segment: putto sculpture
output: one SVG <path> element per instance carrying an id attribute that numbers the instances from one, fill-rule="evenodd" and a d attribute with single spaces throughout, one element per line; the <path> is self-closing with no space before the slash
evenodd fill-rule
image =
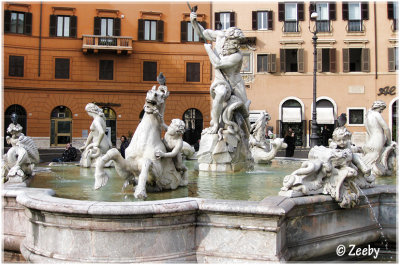
<path id="1" fill-rule="evenodd" d="M 365 125 L 367 133 L 367 141 L 363 148 L 364 155 L 362 159 L 365 164 L 369 167 L 376 176 L 383 176 L 392 175 L 396 156 L 397 147 L 397 143 L 391 140 L 391 134 L 390 129 L 384 120 L 381 114 L 386 107 L 385 102 L 379 100 L 374 102 L 371 108 L 366 114 Z"/>
<path id="2" fill-rule="evenodd" d="M 369 188 L 374 186 L 375 176 L 371 174 L 371 170 L 363 161 L 358 153 L 359 149 L 351 144 L 351 132 L 344 126 L 345 122 L 342 114 L 340 124 L 344 124 L 336 128 L 333 133 L 329 148 L 322 146 L 315 146 L 310 150 L 307 161 L 303 162 L 300 168 L 284 178 L 283 185 L 279 194 L 283 196 L 294 197 L 318 194 L 329 194 L 337 201 L 342 208 L 351 208 L 358 204 L 359 193 L 359 189 Z"/>
<path id="3" fill-rule="evenodd" d="M 246 38 L 243 33 L 238 27 L 231 27 L 225 30 L 217 30 L 205 29 L 196 21 L 197 15 L 193 9 L 190 15 L 192 25 L 197 34 L 207 41 L 215 42 L 214 50 L 211 44 L 204 44 L 206 51 L 215 70 L 215 78 L 210 88 L 210 92 L 212 99 L 212 106 L 210 127 L 203 130 L 199 150 L 197 154 L 199 165 L 199 170 L 204 171 L 237 171 L 249 164 L 252 160 L 249 148 L 248 139 L 250 134 L 249 111 L 250 100 L 247 99 L 245 85 L 240 73 L 243 57 L 240 51 L 240 42 Z"/>
<path id="4" fill-rule="evenodd" d="M 265 112 L 261 112 L 258 118 L 255 123 L 251 125 L 251 132 L 249 144 L 250 144 L 250 150 L 255 163 L 269 163 L 276 155 L 279 150 L 287 147 L 287 144 L 285 143 L 283 138 L 279 138 L 269 139 L 266 138 L 266 126 L 268 122 L 271 118 L 269 114 Z"/>
<path id="5" fill-rule="evenodd" d="M 95 167 L 96 162 L 100 156 L 104 154 L 113 146 L 105 133 L 106 129 L 106 121 L 105 116 L 102 109 L 93 103 L 88 103 L 85 108 L 86 113 L 93 118 L 93 122 L 90 126 L 90 132 L 83 147 L 79 148 L 82 152 L 80 163 L 80 167 Z M 106 167 L 112 166 L 112 162 L 105 164 Z"/>
<path id="6" fill-rule="evenodd" d="M 111 161 L 114 161 L 115 168 L 118 174 L 126 180 L 124 186 L 125 187 L 132 183 L 135 187 L 134 197 L 142 199 L 147 197 L 147 191 L 153 192 L 168 189 L 175 189 L 181 186 L 186 186 L 188 183 L 187 171 L 182 162 L 182 157 L 181 153 L 183 145 L 182 137 L 185 127 L 183 121 L 177 119 L 173 120 L 169 128 L 164 122 L 164 113 L 166 100 L 169 94 L 167 87 L 161 84 L 158 88 L 155 86 L 147 92 L 144 108 L 144 115 L 135 132 L 129 145 L 125 151 L 125 160 L 121 155 L 118 149 L 114 148 L 110 150 L 97 161 L 95 173 L 95 183 L 94 188 L 98 189 L 107 184 L 108 176 L 104 170 L 104 166 Z M 162 129 L 167 130 L 164 140 L 161 137 Z"/>
<path id="7" fill-rule="evenodd" d="M 35 164 L 39 163 L 40 159 L 38 150 L 33 140 L 29 137 L 25 136 L 22 132 L 23 127 L 18 123 L 18 116 L 16 113 L 12 113 L 11 118 L 12 122 L 7 129 L 7 133 L 11 135 L 6 137 L 6 142 L 12 146 L 7 153 L 3 157 L 2 165 L 1 170 L 1 175 L 4 182 L 23 182 L 29 179 L 33 175 L 33 171 Z"/>

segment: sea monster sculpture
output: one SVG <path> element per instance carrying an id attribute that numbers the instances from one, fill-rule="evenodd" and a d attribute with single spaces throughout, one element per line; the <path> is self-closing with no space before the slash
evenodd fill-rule
<path id="1" fill-rule="evenodd" d="M 329 194 L 338 202 L 340 207 L 345 208 L 351 208 L 358 204 L 358 200 L 360 193 L 360 189 L 369 188 L 374 186 L 375 177 L 363 161 L 357 152 L 357 148 L 351 144 L 351 132 L 349 132 L 342 122 L 343 126 L 337 127 L 333 133 L 329 148 L 322 146 L 315 146 L 310 150 L 307 161 L 303 162 L 300 168 L 284 178 L 283 185 L 279 194 L 283 196 L 294 197 L 318 194 Z"/>
<path id="2" fill-rule="evenodd" d="M 95 173 L 95 183 L 94 188 L 99 189 L 107 183 L 109 177 L 104 170 L 104 165 L 110 161 L 114 161 L 115 168 L 118 174 L 126 179 L 124 187 L 130 184 L 136 185 L 134 194 L 135 198 L 143 199 L 147 197 L 147 191 L 153 192 L 168 189 L 175 189 L 180 186 L 187 186 L 187 172 L 177 157 L 169 154 L 171 152 L 181 151 L 174 148 L 176 144 L 182 136 L 183 132 L 179 122 L 179 126 L 171 125 L 170 132 L 171 135 L 173 130 L 175 139 L 173 143 L 167 139 L 168 145 L 172 145 L 167 148 L 161 137 L 161 130 L 169 128 L 165 124 L 163 118 L 166 100 L 169 94 L 167 87 L 161 84 L 158 88 L 155 86 L 147 92 L 144 108 L 144 115 L 135 132 L 130 143 L 125 152 L 125 160 L 121 155 L 118 149 L 114 148 L 110 150 L 97 161 Z M 178 149 L 183 147 L 178 145 Z"/>
<path id="3" fill-rule="evenodd" d="M 251 152 L 255 163 L 269 163 L 276 155 L 279 150 L 287 147 L 287 144 L 285 143 L 283 138 L 266 139 L 266 126 L 268 122 L 271 118 L 269 114 L 265 112 L 261 112 L 256 122 L 252 124 L 250 134 L 251 132 L 249 144 Z M 271 149 L 269 146 L 271 142 Z"/>
<path id="4" fill-rule="evenodd" d="M 211 120 L 210 127 L 203 130 L 199 150 L 197 154 L 199 165 L 199 170 L 204 171 L 237 171 L 249 165 L 252 160 L 248 142 L 250 128 L 249 117 L 249 110 L 250 100 L 247 98 L 245 85 L 240 72 L 243 60 L 243 56 L 240 50 L 241 43 L 245 38 L 243 33 L 238 27 L 231 27 L 225 30 L 218 30 L 204 29 L 197 20 L 196 7 L 191 10 L 190 17 L 192 25 L 197 34 L 203 38 L 206 43 L 208 41 L 215 42 L 214 50 L 211 44 L 205 43 L 204 46 L 212 65 L 215 70 L 215 78 L 210 88 L 210 92 L 212 99 Z"/>
<path id="5" fill-rule="evenodd" d="M 3 157 L 1 169 L 1 176 L 4 182 L 23 182 L 29 179 L 33 175 L 33 171 L 35 164 L 39 163 L 40 159 L 38 150 L 33 140 L 29 137 L 25 136 L 22 132 L 22 126 L 18 122 L 18 116 L 15 112 L 11 116 L 12 123 L 7 127 L 7 133 L 11 135 L 6 137 L 7 143 L 12 145 L 8 152 Z"/>

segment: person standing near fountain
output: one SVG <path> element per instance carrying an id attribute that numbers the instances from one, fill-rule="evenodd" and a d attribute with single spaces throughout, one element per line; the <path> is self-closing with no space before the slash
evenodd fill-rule
<path id="1" fill-rule="evenodd" d="M 288 157 L 293 157 L 295 148 L 295 134 L 292 128 L 289 128 L 285 135 L 284 140 L 284 141 L 287 145 L 286 152 L 285 156 Z"/>
<path id="2" fill-rule="evenodd" d="M 105 134 L 106 126 L 106 121 L 105 116 L 102 109 L 96 105 L 92 103 L 88 103 L 85 108 L 86 112 L 93 118 L 93 122 L 90 126 L 90 132 L 84 146 L 79 148 L 82 152 L 82 157 L 79 164 L 83 167 L 94 167 L 96 159 L 107 152 L 112 146 L 112 145 L 108 138 Z M 111 163 L 106 165 L 111 166 Z"/>
<path id="3" fill-rule="evenodd" d="M 240 51 L 240 42 L 246 38 L 243 33 L 238 27 L 231 27 L 225 30 L 217 30 L 205 29 L 196 21 L 197 15 L 192 9 L 190 19 L 193 27 L 197 34 L 207 41 L 215 42 L 215 49 L 208 43 L 204 44 L 206 51 L 215 70 L 215 78 L 210 88 L 210 92 L 212 99 L 211 120 L 210 127 L 203 130 L 198 154 L 199 170 L 204 171 L 236 171 L 240 169 L 252 159 L 249 149 L 248 138 L 250 134 L 249 109 L 250 102 L 247 98 L 245 85 L 240 73 L 243 57 Z"/>

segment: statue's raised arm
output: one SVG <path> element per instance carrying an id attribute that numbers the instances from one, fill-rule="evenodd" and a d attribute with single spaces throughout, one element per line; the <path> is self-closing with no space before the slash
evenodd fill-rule
<path id="1" fill-rule="evenodd" d="M 216 31 L 209 29 L 204 29 L 197 20 L 197 13 L 195 12 L 191 12 L 190 17 L 190 19 L 192 26 L 197 34 L 201 37 L 202 37 L 206 40 L 211 41 L 216 41 L 218 33 L 218 31 Z"/>

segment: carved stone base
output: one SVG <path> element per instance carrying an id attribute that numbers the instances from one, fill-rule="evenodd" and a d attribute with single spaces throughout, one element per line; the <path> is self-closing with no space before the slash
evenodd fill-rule
<path id="1" fill-rule="evenodd" d="M 282 191 L 282 189 L 279 193 L 279 196 L 283 196 L 291 198 L 306 196 L 300 191 L 292 190 Z M 323 192 L 323 190 L 321 189 L 320 189 L 313 191 L 309 191 L 307 195 L 313 195 L 322 194 Z"/>

